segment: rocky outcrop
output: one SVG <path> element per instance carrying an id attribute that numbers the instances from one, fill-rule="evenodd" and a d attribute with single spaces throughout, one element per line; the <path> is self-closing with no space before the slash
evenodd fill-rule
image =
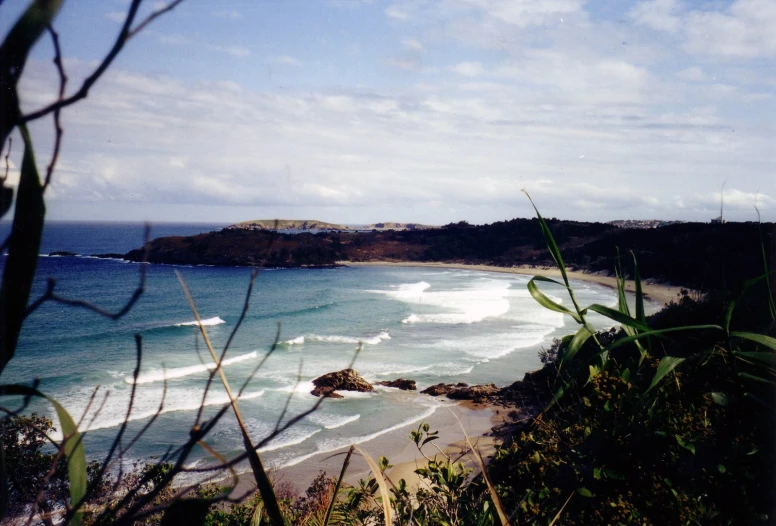
<path id="1" fill-rule="evenodd" d="M 416 383 L 414 380 L 399 378 L 399 379 L 388 381 L 382 381 L 375 383 L 378 385 L 396 388 L 403 390 L 412 391 L 416 391 Z"/>
<path id="2" fill-rule="evenodd" d="M 311 392 L 314 396 L 321 396 L 335 398 L 343 398 L 335 391 L 340 390 L 363 392 L 373 391 L 373 386 L 366 381 L 353 369 L 345 369 L 340 371 L 329 373 L 321 376 L 313 380 L 315 387 Z"/>
<path id="3" fill-rule="evenodd" d="M 492 384 L 470 386 L 464 383 L 452 384 L 445 384 L 441 383 L 429 387 L 421 392 L 433 396 L 440 396 L 444 395 L 453 400 L 471 400 L 477 402 L 481 402 L 496 398 L 500 394 L 501 389 Z"/>
<path id="4" fill-rule="evenodd" d="M 74 257 L 79 255 L 78 253 L 67 251 L 55 251 L 50 253 L 49 254 L 50 257 Z"/>

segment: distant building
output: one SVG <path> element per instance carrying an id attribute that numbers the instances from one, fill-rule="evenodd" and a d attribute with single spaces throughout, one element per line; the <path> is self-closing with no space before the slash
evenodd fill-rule
<path id="1" fill-rule="evenodd" d="M 719 217 L 711 219 L 711 224 L 724 224 L 727 222 L 726 221 L 723 216 L 719 216 Z"/>

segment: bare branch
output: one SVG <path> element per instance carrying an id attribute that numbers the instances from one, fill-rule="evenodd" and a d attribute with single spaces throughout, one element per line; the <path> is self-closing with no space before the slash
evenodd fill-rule
<path id="1" fill-rule="evenodd" d="M 269 358 L 275 352 L 278 347 L 281 331 L 281 323 L 278 321 L 276 334 L 273 342 L 268 353 L 264 356 L 260 362 L 256 365 L 242 385 L 238 393 L 238 398 L 239 398 L 260 369 Z"/>
<path id="2" fill-rule="evenodd" d="M 147 224 L 145 228 L 145 252 L 143 260 L 140 264 L 140 271 L 139 284 L 125 305 L 116 312 L 111 312 L 97 306 L 86 300 L 81 300 L 65 298 L 56 294 L 54 290 L 56 283 L 55 278 L 48 278 L 46 292 L 28 306 L 24 314 L 24 318 L 28 317 L 44 303 L 48 301 L 76 307 L 84 308 L 97 314 L 114 320 L 118 320 L 129 312 L 145 291 L 146 277 L 146 262 L 150 248 L 148 241 L 150 234 L 150 226 Z"/>
<path id="3" fill-rule="evenodd" d="M 8 177 L 9 173 L 10 164 L 9 159 L 10 154 L 12 150 L 12 137 L 9 136 L 8 141 L 8 150 L 5 156 L 5 169 L 4 176 L 0 179 L 0 183 L 5 183 Z"/>
<path id="4" fill-rule="evenodd" d="M 296 383 L 295 382 L 294 387 L 289 394 L 286 400 L 283 408 L 276 422 L 274 432 L 276 433 L 280 427 L 282 423 L 282 421 L 286 414 L 291 401 L 295 393 L 297 388 L 302 380 L 303 360 L 300 359 L 299 366 Z"/>
<path id="5" fill-rule="evenodd" d="M 221 353 L 218 362 L 219 364 L 223 362 L 233 339 L 241 326 L 247 314 L 249 307 L 253 288 L 259 271 L 258 268 L 254 268 L 251 273 L 249 284 L 241 313 L 239 318 L 235 326 L 231 332 Z M 202 399 L 195 421 L 196 423 L 200 420 L 207 396 L 218 368 L 211 370 L 203 392 Z M 196 345 L 197 353 L 199 357 L 199 347 Z M 239 398 L 242 393 L 241 389 L 237 396 Z M 198 339 L 194 341 L 198 345 Z M 202 360 L 201 355 L 199 360 Z"/>
<path id="6" fill-rule="evenodd" d="M 82 423 L 86 416 L 100 388 L 99 384 L 95 389 L 93 393 L 92 393 L 84 410 L 81 417 L 77 423 L 76 427 L 80 428 Z"/>
<path id="7" fill-rule="evenodd" d="M 133 37 L 141 31 L 154 20 L 160 16 L 172 10 L 180 4 L 184 0 L 175 0 L 169 4 L 153 12 L 128 33 L 127 40 Z"/>
<path id="8" fill-rule="evenodd" d="M 134 36 L 158 17 L 170 11 L 182 2 L 182 0 L 176 0 L 167 6 L 153 12 L 133 29 L 133 24 L 142 0 L 132 0 L 121 29 L 111 49 L 94 72 L 85 79 L 78 91 L 67 97 L 60 96 L 58 100 L 40 109 L 20 117 L 19 122 L 24 123 L 38 119 L 53 112 L 57 111 L 87 97 L 91 88 L 105 72 L 130 38 Z"/>
<path id="9" fill-rule="evenodd" d="M 54 112 L 55 141 L 53 153 L 49 164 L 47 168 L 43 187 L 44 192 L 50 183 L 54 168 L 57 162 L 60 151 L 61 143 L 63 132 L 60 121 L 61 108 L 57 108 Z M 58 100 L 62 100 L 68 79 L 63 66 L 61 50 L 59 42 L 59 36 L 50 23 L 46 28 L 51 36 L 53 45 L 55 50 L 55 55 L 53 61 L 57 69 L 59 77 L 59 87 Z"/>

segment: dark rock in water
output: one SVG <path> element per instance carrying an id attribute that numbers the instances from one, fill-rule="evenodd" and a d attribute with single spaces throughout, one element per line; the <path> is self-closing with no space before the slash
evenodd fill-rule
<path id="1" fill-rule="evenodd" d="M 494 399 L 500 394 L 501 389 L 492 384 L 469 386 L 463 382 L 455 385 L 441 383 L 429 387 L 421 392 L 433 396 L 437 396 L 446 395 L 448 398 L 456 400 L 471 400 L 479 402 L 489 399 Z"/>
<path id="2" fill-rule="evenodd" d="M 337 398 L 342 397 L 333 391 L 342 390 L 364 392 L 373 391 L 373 386 L 360 377 L 357 372 L 352 369 L 346 369 L 340 371 L 329 373 L 314 379 L 313 384 L 317 387 L 310 393 L 316 396 L 321 396 Z"/>
<path id="3" fill-rule="evenodd" d="M 49 256 L 72 257 L 74 257 L 79 255 L 78 253 L 67 251 L 56 251 L 49 253 Z"/>
<path id="4" fill-rule="evenodd" d="M 475 386 L 458 388 L 447 394 L 448 398 L 456 400 L 468 400 L 481 401 L 499 394 L 500 389 L 493 384 L 488 384 L 484 385 L 479 385 Z"/>
<path id="5" fill-rule="evenodd" d="M 324 387 L 318 387 L 311 392 L 313 395 L 318 396 L 333 398 L 343 398 L 343 396 L 335 391 L 333 387 L 326 386 Z"/>
<path id="6" fill-rule="evenodd" d="M 400 378 L 395 380 L 389 381 L 381 381 L 375 384 L 378 385 L 396 388 L 403 390 L 416 390 L 416 382 L 413 380 Z"/>
<path id="7" fill-rule="evenodd" d="M 428 394 L 432 396 L 436 396 L 445 395 L 449 393 L 455 387 L 450 384 L 440 383 L 429 387 L 420 392 L 423 394 Z"/>
<path id="8" fill-rule="evenodd" d="M 124 254 L 114 253 L 106 253 L 102 254 L 91 254 L 92 258 L 93 257 L 104 259 L 124 259 Z"/>

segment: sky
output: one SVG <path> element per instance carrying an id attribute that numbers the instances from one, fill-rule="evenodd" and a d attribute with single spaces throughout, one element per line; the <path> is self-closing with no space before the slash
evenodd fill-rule
<path id="1" fill-rule="evenodd" d="M 767 222 L 776 219 L 776 0 L 693 1 L 547 0 L 187 0 L 132 39 L 87 98 L 63 111 L 64 138 L 58 166 L 47 194 L 48 219 L 133 221 L 230 222 L 263 218 L 312 219 L 351 224 L 393 221 L 441 224 L 463 220 L 478 224 L 533 215 L 525 188 L 545 216 L 588 221 L 647 219 L 706 221 L 719 215 L 720 192 L 724 182 L 725 218 L 740 221 L 757 220 L 755 205 Z M 126 0 L 69 0 L 53 24 L 59 33 L 71 93 L 109 50 L 128 8 Z M 57 80 L 51 40 L 43 37 L 33 50 L 19 87 L 23 110 L 32 111 L 56 99 Z M 50 157 L 54 138 L 51 118 L 34 122 L 31 128 L 41 171 Z M 28 1 L 0 0 L 0 35 L 5 35 Z M 14 138 L 9 182 L 17 181 L 22 142 Z M 143 14 L 166 4 L 147 0 Z"/>

